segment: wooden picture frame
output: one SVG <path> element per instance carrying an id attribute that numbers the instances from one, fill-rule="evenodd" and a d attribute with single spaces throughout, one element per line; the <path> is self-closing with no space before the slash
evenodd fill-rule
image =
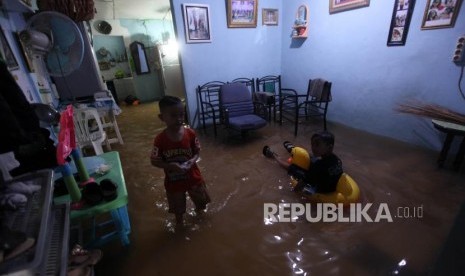
<path id="1" fill-rule="evenodd" d="M 257 14 L 258 0 L 227 0 L 227 15 L 228 13 L 227 20 L 228 28 L 255 28 L 257 25 Z"/>
<path id="2" fill-rule="evenodd" d="M 415 3 L 415 0 L 395 0 L 394 5 L 390 28 L 387 42 L 387 46 L 400 46 L 405 45 L 406 40 L 411 19 Z"/>
<path id="3" fill-rule="evenodd" d="M 212 41 L 211 32 L 210 16 L 210 12 L 209 5 L 199 4 L 182 4 L 184 21 L 185 32 L 186 38 L 186 43 L 207 43 Z"/>
<path id="4" fill-rule="evenodd" d="M 462 1 L 463 0 L 428 0 L 426 5 L 421 28 L 423 30 L 433 29 L 446 28 L 454 27 L 456 19 L 459 13 Z"/>
<path id="5" fill-rule="evenodd" d="M 278 9 L 273 9 L 263 8 L 262 11 L 262 25 L 269 25 L 276 26 L 278 25 L 279 13 Z"/>
<path id="6" fill-rule="evenodd" d="M 370 2 L 370 0 L 329 0 L 329 13 L 331 14 L 345 11 L 369 6 Z"/>
<path id="7" fill-rule="evenodd" d="M 0 59 L 2 59 L 6 64 L 8 69 L 11 71 L 19 69 L 19 65 L 16 58 L 13 53 L 9 44 L 7 40 L 3 29 L 1 27 L 0 29 Z"/>

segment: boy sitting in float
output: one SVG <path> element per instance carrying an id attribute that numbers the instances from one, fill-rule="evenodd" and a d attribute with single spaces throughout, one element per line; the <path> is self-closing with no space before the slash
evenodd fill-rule
<path id="1" fill-rule="evenodd" d="M 284 142 L 285 147 L 292 156 L 286 161 L 280 158 L 267 145 L 263 149 L 263 153 L 266 157 L 275 159 L 279 165 L 287 170 L 292 179 L 291 184 L 295 192 L 302 192 L 311 200 L 317 202 L 323 202 L 340 203 L 347 204 L 359 201 L 359 189 L 355 182 L 352 178 L 343 172 L 342 163 L 340 159 L 333 153 L 334 141 L 334 135 L 327 131 L 322 131 L 314 134 L 311 138 L 311 144 L 313 156 L 311 158 L 307 151 L 300 147 L 296 147 L 289 142 Z"/>

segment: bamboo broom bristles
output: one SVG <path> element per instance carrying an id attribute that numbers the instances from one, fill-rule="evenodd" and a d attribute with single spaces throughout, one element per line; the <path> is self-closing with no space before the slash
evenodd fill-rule
<path id="1" fill-rule="evenodd" d="M 465 125 L 465 115 L 451 110 L 436 104 L 429 104 L 418 102 L 409 102 L 403 103 L 398 105 L 395 109 L 398 112 L 411 114 L 424 117 L 446 121 L 459 124 Z"/>

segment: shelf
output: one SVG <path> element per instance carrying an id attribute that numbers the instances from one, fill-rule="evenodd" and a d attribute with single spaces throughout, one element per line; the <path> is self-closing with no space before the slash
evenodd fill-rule
<path id="1" fill-rule="evenodd" d="M 1 9 L 12 12 L 29 13 L 34 13 L 33 7 L 28 5 L 22 1 L 20 0 L 0 0 L 0 3 Z"/>
<path id="2" fill-rule="evenodd" d="M 22 232 L 35 240 L 35 245 L 31 248 L 14 258 L 4 261 L 0 265 L 0 274 L 31 275 L 66 275 L 67 269 L 68 242 L 69 234 L 69 204 L 54 206 L 52 205 L 53 183 L 53 170 L 42 170 L 22 175 L 5 184 L 9 185 L 12 183 L 20 182 L 41 186 L 41 189 L 27 196 L 27 205 L 16 210 L 1 210 L 0 215 L 3 224 L 12 230 Z"/>
<path id="3" fill-rule="evenodd" d="M 13 179 L 10 183 L 21 182 L 28 182 L 32 181 L 34 185 L 39 185 L 42 189 L 27 196 L 27 205 L 23 208 L 13 211 L 3 211 L 1 215 L 4 225 L 8 226 L 11 230 L 25 233 L 27 236 L 35 239 L 35 246 L 17 257 L 4 262 L 0 264 L 0 274 L 7 272 L 10 273 L 16 271 L 29 272 L 33 272 L 41 265 L 43 251 L 46 245 L 46 237 L 49 230 L 48 227 L 50 213 L 50 209 L 52 202 L 52 186 L 53 172 L 49 170 L 40 171 L 26 174 Z"/>
<path id="4" fill-rule="evenodd" d="M 308 34 L 309 25 L 308 22 L 309 15 L 308 14 L 308 7 L 305 5 L 300 5 L 297 10 L 295 19 L 294 24 L 292 27 L 293 31 L 293 35 L 290 36 L 293 38 L 298 39 L 302 39 L 307 38 Z"/>
<path id="5" fill-rule="evenodd" d="M 50 219 L 51 230 L 48 233 L 47 241 L 48 243 L 43 253 L 44 258 L 40 267 L 36 272 L 36 274 L 43 275 L 48 275 L 52 276 L 57 275 L 67 275 L 67 265 L 69 250 L 69 243 L 70 221 L 69 215 L 70 213 L 70 203 L 65 203 L 67 204 L 57 205 L 52 207 Z"/>
<path id="6" fill-rule="evenodd" d="M 308 28 L 307 28 L 302 32 L 300 33 L 302 34 L 292 35 L 292 38 L 307 38 L 308 34 Z M 294 28 L 297 32 L 297 30 L 302 27 L 295 27 Z"/>

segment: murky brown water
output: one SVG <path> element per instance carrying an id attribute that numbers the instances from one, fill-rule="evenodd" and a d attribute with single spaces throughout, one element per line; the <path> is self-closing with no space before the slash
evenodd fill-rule
<path id="1" fill-rule="evenodd" d="M 261 155 L 263 145 L 269 145 L 281 155 L 287 154 L 281 143 L 286 140 L 309 148 L 308 135 L 321 127 L 321 122 L 301 128 L 298 138 L 293 138 L 291 125 L 271 125 L 252 134 L 245 140 L 224 131 L 215 139 L 211 130 L 206 134 L 198 130 L 202 146 L 200 165 L 213 201 L 204 217 L 186 216 L 187 226 L 184 231 L 175 231 L 173 215 L 167 213 L 167 205 L 163 185 L 163 172 L 149 164 L 149 155 L 153 138 L 163 127 L 156 116 L 158 112 L 155 104 L 144 104 L 139 106 L 124 107 L 118 120 L 125 142 L 124 146 L 113 146 L 120 154 L 129 194 L 129 211 L 132 227 L 130 248 L 125 249 L 116 241 L 104 248 L 104 258 L 96 268 L 97 275 L 343 275 L 387 275 L 399 271 L 401 275 L 424 274 L 430 270 L 450 229 L 452 222 L 465 195 L 464 169 L 457 173 L 447 169 L 437 170 L 435 163 L 437 153 L 330 123 L 328 129 L 336 135 L 335 153 L 342 159 L 344 168 L 358 183 L 361 189 L 364 203 L 387 203 L 393 212 L 398 207 L 423 207 L 424 218 L 397 219 L 391 223 L 384 221 L 379 223 L 359 222 L 347 223 L 307 222 L 304 218 L 292 223 L 265 223 L 263 217 L 263 203 L 306 202 L 288 189 L 289 178 L 279 166 Z M 377 210 L 369 212 L 373 217 Z"/>

